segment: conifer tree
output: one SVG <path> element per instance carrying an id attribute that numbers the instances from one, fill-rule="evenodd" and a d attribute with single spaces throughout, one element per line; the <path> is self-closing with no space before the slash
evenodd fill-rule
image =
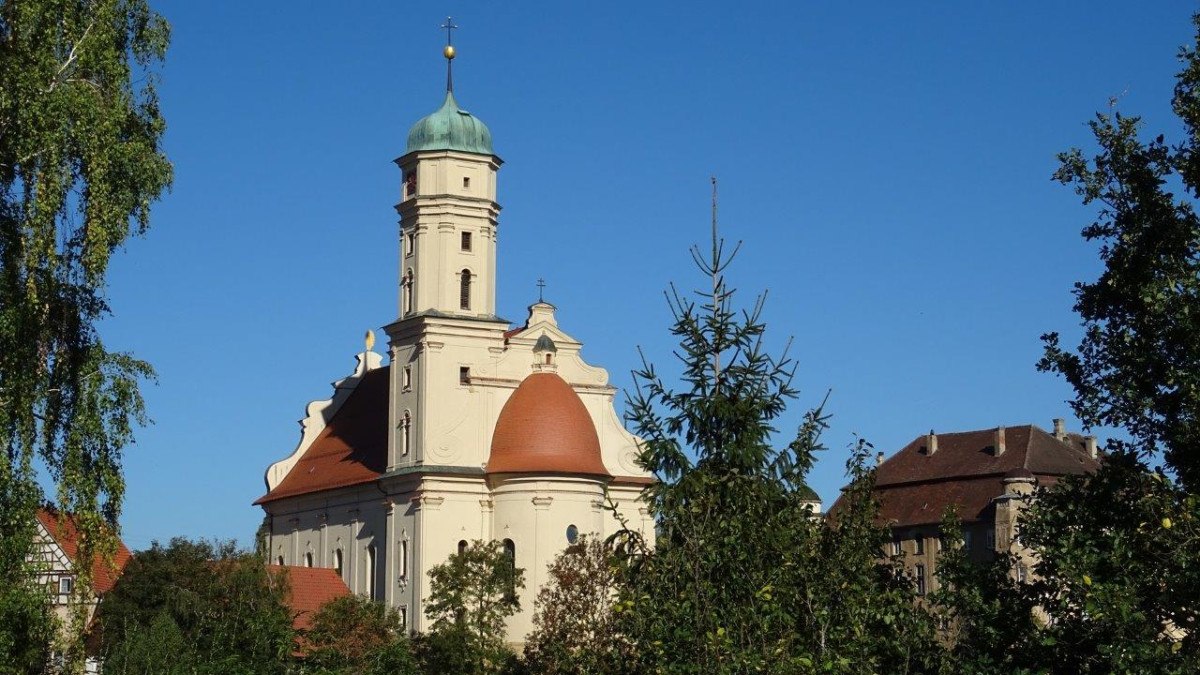
<path id="1" fill-rule="evenodd" d="M 756 672 L 850 672 L 911 671 L 939 652 L 932 643 L 932 624 L 914 604 L 914 592 L 893 564 L 879 561 L 885 530 L 874 521 L 878 509 L 870 494 L 871 473 L 864 468 L 865 444 L 855 451 L 850 464 L 855 481 L 838 519 L 827 523 L 812 511 L 813 493 L 804 482 L 827 424 L 823 405 L 807 412 L 797 432 L 780 449 L 774 445 L 777 421 L 798 392 L 793 384 L 794 365 L 786 353 L 776 356 L 765 348 L 764 296 L 759 296 L 747 310 L 737 310 L 725 274 L 736 254 L 717 234 L 715 178 L 711 248 L 691 251 L 706 283 L 696 301 L 672 288 L 668 294 L 682 375 L 677 387 L 646 360 L 635 374 L 636 391 L 630 395 L 628 418 L 641 441 L 640 463 L 659 480 L 647 492 L 647 502 L 660 531 L 653 550 L 626 531 L 616 545 L 628 565 L 620 603 L 623 630 L 632 641 L 636 668 L 646 672 L 709 673 Z"/>

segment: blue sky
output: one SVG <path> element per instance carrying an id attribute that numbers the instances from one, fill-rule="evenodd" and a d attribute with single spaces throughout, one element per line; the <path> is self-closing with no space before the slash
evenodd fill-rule
<path id="1" fill-rule="evenodd" d="M 1094 249 L 1077 236 L 1092 215 L 1069 189 L 1050 181 L 1057 151 L 1091 144 L 1085 122 L 1115 96 L 1122 112 L 1141 114 L 1153 132 L 1176 132 L 1168 105 L 1179 46 L 1191 39 L 1192 2 L 757 3 L 751 11 L 716 2 L 690 2 L 686 12 L 664 3 L 348 3 L 155 3 L 175 29 L 160 90 L 168 126 L 166 149 L 176 168 L 175 188 L 154 209 L 152 229 L 116 258 L 110 275 L 113 316 L 102 327 L 107 343 L 153 362 L 160 381 L 144 389 L 153 423 L 126 452 L 125 540 L 136 549 L 175 535 L 250 539 L 259 522 L 264 469 L 294 449 L 304 406 L 350 370 L 365 329 L 382 327 L 396 317 L 398 157 L 411 124 L 440 105 L 444 83 L 441 22 L 451 13 L 457 24 L 456 96 L 489 126 L 504 164 L 500 177 L 499 314 L 520 322 L 542 276 L 563 328 L 585 342 L 584 356 L 627 388 L 639 344 L 654 362 L 670 365 L 669 313 L 660 292 L 670 283 L 700 287 L 686 248 L 707 238 L 710 174 L 720 177 L 722 234 L 746 242 L 730 277 L 745 303 L 767 288 L 769 340 L 779 347 L 792 335 L 802 396 L 779 425 L 788 435 L 829 389 L 832 427 L 811 484 L 830 502 L 841 485 L 847 445 L 859 434 L 890 454 L 919 434 L 1070 419 L 1067 385 L 1034 369 L 1045 330 L 1077 335 L 1069 287 L 1099 270 Z"/>

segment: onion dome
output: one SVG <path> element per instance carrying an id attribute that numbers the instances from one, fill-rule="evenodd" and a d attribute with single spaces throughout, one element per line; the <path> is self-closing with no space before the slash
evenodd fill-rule
<path id="1" fill-rule="evenodd" d="M 418 121 L 410 130 L 408 136 L 406 153 L 421 151 L 452 150 L 485 155 L 494 155 L 490 131 L 482 121 L 459 107 L 451 91 L 447 91 L 445 101 L 438 110 Z"/>
<path id="2" fill-rule="evenodd" d="M 536 372 L 525 378 L 505 404 L 499 415 L 493 436 L 490 455 L 486 468 L 487 473 L 559 473 L 609 476 L 602 461 L 598 435 L 589 413 L 576 392 L 555 372 Z"/>

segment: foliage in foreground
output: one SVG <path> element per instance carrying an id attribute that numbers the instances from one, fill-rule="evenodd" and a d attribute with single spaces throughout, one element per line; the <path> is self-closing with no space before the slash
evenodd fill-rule
<path id="1" fill-rule="evenodd" d="M 106 674 L 145 673 L 285 673 L 295 647 L 291 616 L 287 607 L 287 576 L 270 573 L 262 557 L 237 550 L 232 543 L 213 544 L 176 538 L 166 548 L 157 543 L 134 557 L 112 591 L 103 599 L 98 612 Z"/>
<path id="2" fill-rule="evenodd" d="M 505 643 L 505 620 L 519 610 L 518 591 L 524 587 L 524 571 L 518 567 L 499 542 L 476 540 L 429 571 L 430 593 L 424 612 L 432 622 L 430 633 L 418 640 L 418 652 L 427 672 L 496 673 L 511 668 L 516 657 Z"/>
<path id="3" fill-rule="evenodd" d="M 323 675 L 402 675 L 418 672 L 416 661 L 404 631 L 398 611 L 383 604 L 360 596 L 351 595 L 335 599 L 321 607 L 313 616 L 311 629 L 304 635 L 301 642 L 308 653 L 305 659 L 305 672 Z"/>
<path id="4" fill-rule="evenodd" d="M 887 530 L 876 524 L 877 505 L 871 495 L 872 473 L 864 467 L 869 445 L 859 444 L 850 463 L 852 482 L 832 522 L 813 517 L 812 493 L 803 480 L 813 463 L 827 419 L 821 407 L 808 412 L 795 436 L 780 450 L 772 445 L 775 423 L 798 393 L 792 384 L 794 367 L 788 357 L 769 355 L 764 346 L 763 297 L 747 311 L 736 311 L 724 275 L 732 259 L 716 234 L 714 182 L 714 220 L 711 250 L 692 254 L 709 284 L 694 302 L 673 290 L 669 295 L 682 370 L 682 386 L 676 390 L 649 362 L 635 374 L 637 389 L 630 402 L 629 420 L 643 441 L 640 462 L 660 480 L 648 491 L 649 505 L 661 531 L 653 551 L 628 531 L 620 549 L 629 559 L 621 595 L 622 629 L 633 643 L 631 668 L 647 672 L 708 673 L 743 672 L 910 672 L 937 668 L 933 621 L 916 605 L 915 591 L 892 561 L 879 561 Z"/>
<path id="5" fill-rule="evenodd" d="M 524 650 L 525 667 L 532 673 L 620 673 L 632 660 L 629 641 L 620 633 L 619 613 L 623 606 L 616 604 L 620 580 L 619 561 L 604 541 L 594 536 L 581 535 L 578 541 L 562 552 L 548 568 L 548 581 L 539 591 L 535 604 L 534 631 L 528 638 Z"/>
<path id="6" fill-rule="evenodd" d="M 153 71 L 166 54 L 169 26 L 142 0 L 9 0 L 0 4 L 0 448 L 0 492 L 0 522 L 32 521 L 39 499 L 7 499 L 35 484 L 38 463 L 42 465 L 56 485 L 55 503 L 62 511 L 72 513 L 81 532 L 77 589 L 89 589 L 92 557 L 111 555 L 116 548 L 115 529 L 124 491 L 120 460 L 122 448 L 132 440 L 132 428 L 145 420 L 137 381 L 152 375 L 148 365 L 126 354 L 109 351 L 98 336 L 97 324 L 109 312 L 104 290 L 107 265 L 113 252 L 149 226 L 149 206 L 170 185 L 172 170 L 160 147 L 164 124 L 158 105 Z M 37 630 L 17 637 L 19 644 L 47 644 L 54 636 L 39 619 L 31 622 L 26 605 L 6 592 L 0 606 L 0 650 L 15 629 Z M 83 602 L 77 602 L 65 646 L 69 672 L 82 669 Z M 0 580 L 10 582 L 21 574 L 21 562 L 32 549 L 28 536 L 12 540 L 27 547 L 16 555 L 0 555 Z"/>
<path id="7" fill-rule="evenodd" d="M 961 632 L 952 647 L 969 672 L 1144 673 L 1200 673 L 1200 568 L 1200 452 L 1200 233 L 1200 222 L 1194 206 L 1200 187 L 1200 16 L 1196 16 L 1197 38 L 1179 54 L 1183 63 L 1171 102 L 1186 134 L 1176 145 L 1159 136 L 1143 142 L 1140 119 L 1118 113 L 1097 115 L 1090 126 L 1100 151 L 1089 160 L 1079 148 L 1062 154 L 1055 179 L 1074 187 L 1086 205 L 1099 205 L 1095 219 L 1081 234 L 1098 245 L 1104 268 L 1098 280 L 1075 284 L 1076 310 L 1083 323 L 1084 334 L 1076 351 L 1064 350 L 1056 333 L 1044 335 L 1045 353 L 1038 368 L 1062 375 L 1074 388 L 1073 409 L 1086 427 L 1117 427 L 1123 436 L 1108 441 L 1102 466 L 1094 476 L 1068 478 L 1052 488 L 1039 490 L 1027 512 L 1017 540 L 1037 553 L 1036 580 L 1021 585 L 1011 581 L 1005 559 L 983 566 L 955 559 L 943 569 L 957 585 L 944 601 L 956 609 Z M 1007 630 L 988 626 L 1006 617 L 1012 624 Z M 1165 470 L 1150 468 L 1161 457 Z"/>

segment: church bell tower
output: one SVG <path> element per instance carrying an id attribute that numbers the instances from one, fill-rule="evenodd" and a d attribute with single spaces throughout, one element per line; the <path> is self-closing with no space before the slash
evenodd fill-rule
<path id="1" fill-rule="evenodd" d="M 501 347 L 509 323 L 496 317 L 496 253 L 498 220 L 497 173 L 502 161 L 495 154 L 487 125 L 459 106 L 454 96 L 451 66 L 456 52 L 448 40 L 444 53 L 447 63 L 446 95 L 440 108 L 410 127 L 405 153 L 395 161 L 401 169 L 401 194 L 397 209 L 400 227 L 398 319 L 386 328 L 390 339 L 392 363 L 388 470 L 423 466 L 479 467 L 486 459 L 486 440 L 490 433 L 479 414 L 466 414 L 475 404 L 471 394 L 476 381 L 496 358 L 494 350 Z"/>
<path id="2" fill-rule="evenodd" d="M 447 89 L 443 104 L 437 111 L 415 123 L 408 135 L 406 153 L 396 161 L 402 172 L 401 200 L 396 208 L 400 216 L 400 279 L 399 318 L 426 313 L 446 316 L 491 317 L 495 315 L 496 228 L 500 207 L 496 201 L 496 175 L 502 160 L 493 153 L 491 134 L 483 122 L 460 107 L 454 97 L 451 66 L 456 51 L 449 43 L 443 52 L 447 60 Z"/>

